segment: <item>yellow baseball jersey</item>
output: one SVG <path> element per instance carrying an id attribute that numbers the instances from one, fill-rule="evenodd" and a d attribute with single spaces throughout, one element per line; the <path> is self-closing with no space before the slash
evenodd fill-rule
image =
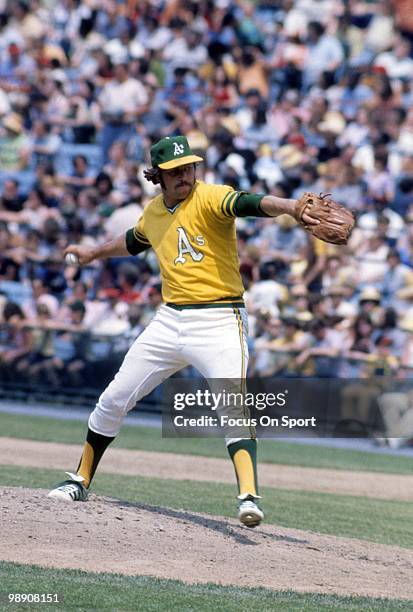
<path id="1" fill-rule="evenodd" d="M 244 289 L 240 275 L 236 239 L 234 205 L 239 193 L 225 185 L 211 185 L 197 180 L 190 195 L 173 209 L 168 209 L 164 204 L 162 194 L 150 201 L 133 230 L 136 240 L 153 248 L 159 260 L 162 283 L 162 292 L 164 301 L 176 304 L 190 304 L 232 301 L 231 299 L 242 296 Z"/>

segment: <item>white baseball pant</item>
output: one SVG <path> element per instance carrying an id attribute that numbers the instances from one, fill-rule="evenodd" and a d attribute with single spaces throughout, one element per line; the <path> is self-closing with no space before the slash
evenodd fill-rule
<path id="1" fill-rule="evenodd" d="M 96 433 L 113 438 L 118 434 L 124 417 L 136 404 L 140 400 L 171 375 L 189 365 L 195 366 L 205 379 L 229 379 L 236 380 L 245 379 L 248 362 L 247 329 L 247 316 L 245 308 L 219 307 L 176 310 L 163 304 L 150 323 L 129 349 L 119 370 L 115 377 L 101 395 L 89 420 L 89 427 Z M 236 437 L 225 431 L 227 445 L 241 438 L 251 438 L 251 431 L 247 426 L 243 432 L 238 427 Z M 238 416 L 242 416 L 242 411 L 239 407 Z"/>

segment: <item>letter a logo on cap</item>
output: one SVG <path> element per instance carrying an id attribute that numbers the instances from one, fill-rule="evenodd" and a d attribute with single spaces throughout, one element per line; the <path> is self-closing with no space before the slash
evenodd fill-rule
<path id="1" fill-rule="evenodd" d="M 184 153 L 184 146 L 183 144 L 179 144 L 175 142 L 174 145 L 174 156 L 180 155 Z"/>
<path id="2" fill-rule="evenodd" d="M 151 161 L 153 167 L 158 167 L 164 170 L 169 170 L 184 165 L 192 163 L 197 163 L 203 161 L 203 159 L 192 152 L 186 137 L 181 135 L 182 136 L 166 137 L 154 144 L 151 148 Z"/>

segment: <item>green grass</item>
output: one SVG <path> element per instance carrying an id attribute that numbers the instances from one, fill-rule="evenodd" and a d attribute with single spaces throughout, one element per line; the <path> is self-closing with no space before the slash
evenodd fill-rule
<path id="1" fill-rule="evenodd" d="M 413 470 L 413 459 L 408 457 L 363 452 L 267 440 L 259 440 L 259 460 L 264 462 L 307 467 L 376 471 L 390 473 L 411 474 Z M 138 450 L 178 453 L 214 457 L 228 457 L 223 440 L 214 438 L 206 439 L 185 439 L 161 438 L 161 430 L 145 427 L 125 426 L 114 443 L 114 447 Z M 86 433 L 86 424 L 78 421 L 65 421 L 43 417 L 25 416 L 0 413 L 0 436 L 66 443 L 82 444 Z"/>
<path id="2" fill-rule="evenodd" d="M 262 612 L 278 610 L 317 612 L 321 610 L 325 612 L 341 610 L 370 612 L 377 611 L 385 612 L 408 609 L 413 602 L 406 601 L 361 597 L 348 597 L 310 593 L 298 593 L 290 591 L 273 591 L 262 588 L 242 588 L 210 584 L 200 585 L 190 585 L 174 580 L 163 580 L 150 577 L 100 573 L 91 573 L 75 570 L 64 570 L 50 569 L 34 566 L 0 562 L 0 584 L 3 593 L 58 593 L 63 602 L 58 605 L 58 610 L 111 610 L 141 612 L 193 612 L 245 612 L 253 609 Z M 31 606 L 19 606 L 19 610 L 38 610 L 57 609 L 45 605 Z M 14 610 L 17 606 L 3 605 L 0 610 Z"/>
<path id="3" fill-rule="evenodd" d="M 266 515 L 266 523 L 321 533 L 362 539 L 383 544 L 396 545 L 406 548 L 413 548 L 413 504 L 406 502 L 380 500 L 350 496 L 298 491 L 278 490 L 263 488 L 263 504 Z M 95 479 L 93 489 L 96 494 L 112 496 L 130 502 L 147 504 L 229 517 L 234 517 L 236 510 L 236 486 L 217 483 L 186 481 L 171 481 L 162 479 L 98 474 Z M 50 488 L 64 477 L 61 471 L 25 468 L 11 466 L 0 466 L 0 485 Z"/>

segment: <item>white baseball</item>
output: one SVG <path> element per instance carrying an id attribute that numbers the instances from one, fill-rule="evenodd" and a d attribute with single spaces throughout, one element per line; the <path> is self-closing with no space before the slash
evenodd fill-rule
<path id="1" fill-rule="evenodd" d="M 75 265 L 79 264 L 79 259 L 76 254 L 68 252 L 65 257 L 65 262 L 68 264 Z"/>

